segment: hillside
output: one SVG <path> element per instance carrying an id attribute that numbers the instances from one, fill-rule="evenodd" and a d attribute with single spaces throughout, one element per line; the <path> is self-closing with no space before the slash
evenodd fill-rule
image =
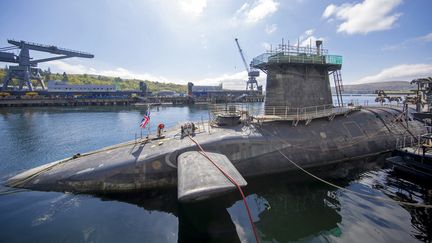
<path id="1" fill-rule="evenodd" d="M 119 90 L 138 90 L 140 80 L 136 79 L 122 79 L 118 77 L 112 77 L 88 74 L 68 74 L 68 81 L 72 84 L 97 84 L 116 85 Z M 416 85 L 412 85 L 407 81 L 390 81 L 386 82 L 382 82 L 351 85 L 344 85 L 344 94 L 373 94 L 376 90 L 397 91 L 407 91 L 416 89 Z M 171 83 L 163 83 L 155 81 L 144 80 L 146 83 L 149 91 L 154 92 L 165 90 L 174 91 L 180 93 L 187 93 L 187 86 Z M 57 73 L 49 75 L 51 80 L 62 80 L 63 76 L 64 75 Z M 0 69 L 0 81 L 2 80 L 5 74 L 4 69 Z M 335 88 L 332 86 L 332 93 L 335 93 Z"/>
<path id="2" fill-rule="evenodd" d="M 121 90 L 139 90 L 139 82 L 143 80 L 133 79 L 122 79 L 118 77 L 110 77 L 97 75 L 83 74 L 68 74 L 68 82 L 71 84 L 101 84 L 110 85 L 114 84 Z M 157 92 L 163 90 L 168 90 L 175 91 L 181 93 L 187 93 L 187 85 L 182 85 L 170 83 L 163 83 L 155 81 L 144 80 L 146 83 L 149 91 L 153 92 Z M 51 80 L 62 80 L 63 75 L 58 73 L 54 74 L 49 75 Z M 5 74 L 4 69 L 0 69 L 0 80 L 2 80 Z"/>
<path id="3" fill-rule="evenodd" d="M 397 91 L 407 91 L 416 89 L 416 85 L 411 85 L 410 82 L 406 81 L 391 81 L 387 82 L 367 83 L 366 84 L 346 85 L 344 85 L 344 92 L 342 93 L 351 94 L 371 94 L 375 92 L 375 90 Z M 336 88 L 332 87 L 332 93 L 335 93 L 335 89 Z"/>

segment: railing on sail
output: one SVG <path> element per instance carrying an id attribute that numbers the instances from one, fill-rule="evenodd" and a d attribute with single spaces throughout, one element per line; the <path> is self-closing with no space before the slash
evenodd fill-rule
<path id="1" fill-rule="evenodd" d="M 213 105 L 208 108 L 212 114 L 229 113 L 237 113 L 241 115 L 246 114 L 253 117 L 258 120 L 265 121 L 273 120 L 300 121 L 304 120 L 309 122 L 314 119 L 324 117 L 328 117 L 330 121 L 336 116 L 341 115 L 345 115 L 349 113 L 360 109 L 359 106 L 346 107 L 336 106 L 331 104 L 306 107 L 275 106 L 263 106 L 259 107 L 253 106 L 247 106 L 236 104 L 231 104 L 227 106 L 219 105 Z"/>

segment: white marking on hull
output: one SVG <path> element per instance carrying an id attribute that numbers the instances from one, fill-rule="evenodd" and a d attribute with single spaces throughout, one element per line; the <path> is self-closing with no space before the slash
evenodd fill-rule
<path id="1" fill-rule="evenodd" d="M 94 170 L 94 168 L 88 168 L 77 172 L 76 175 L 78 175 L 84 173 L 90 172 Z"/>

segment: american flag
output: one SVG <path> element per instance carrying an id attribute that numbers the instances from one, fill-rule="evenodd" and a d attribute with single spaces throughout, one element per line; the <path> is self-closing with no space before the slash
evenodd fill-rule
<path id="1" fill-rule="evenodd" d="M 141 129 L 142 128 L 145 128 L 148 123 L 150 120 L 150 111 L 149 111 L 147 112 L 146 112 L 140 124 Z"/>

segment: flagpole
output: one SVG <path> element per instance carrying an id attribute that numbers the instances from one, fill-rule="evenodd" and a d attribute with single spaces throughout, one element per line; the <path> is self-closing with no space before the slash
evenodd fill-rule
<path id="1" fill-rule="evenodd" d="M 150 122 L 149 120 L 148 129 L 147 138 L 151 137 L 150 136 Z"/>
<path id="2" fill-rule="evenodd" d="M 147 113 L 149 117 L 148 123 L 147 140 L 150 136 L 150 126 L 151 122 L 150 115 L 151 117 L 150 110 L 150 104 L 148 104 Z"/>

